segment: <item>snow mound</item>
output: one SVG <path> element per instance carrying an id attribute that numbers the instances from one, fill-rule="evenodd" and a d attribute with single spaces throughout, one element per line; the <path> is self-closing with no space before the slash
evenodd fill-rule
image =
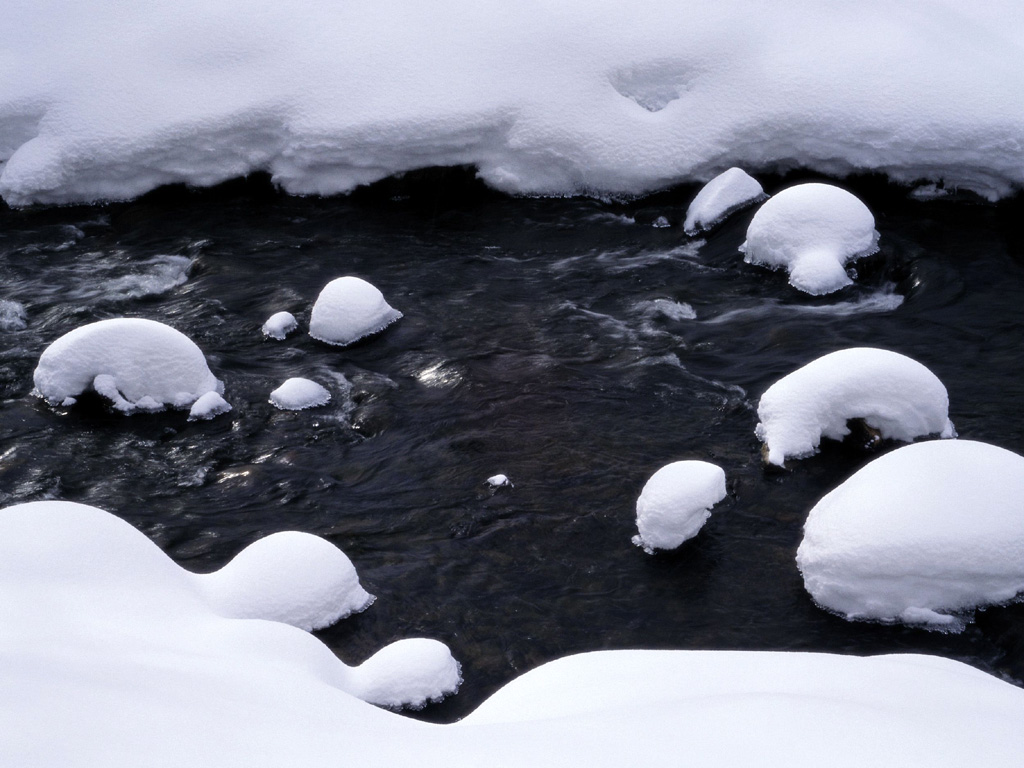
<path id="1" fill-rule="evenodd" d="M 210 420 L 218 416 L 231 411 L 232 407 L 219 393 L 211 391 L 198 398 L 192 406 L 188 418 L 189 421 L 205 420 Z"/>
<path id="2" fill-rule="evenodd" d="M 221 615 L 232 618 L 256 618 L 282 622 L 306 630 L 319 629 L 367 608 L 375 600 L 360 584 L 356 571 L 348 557 L 336 547 L 320 537 L 295 531 L 286 531 L 267 536 L 251 544 L 217 572 L 196 577 L 207 599 Z"/>
<path id="3" fill-rule="evenodd" d="M 487 478 L 486 483 L 488 485 L 493 488 L 506 487 L 513 487 L 513 484 L 507 476 L 503 474 L 498 474 Z"/>
<path id="4" fill-rule="evenodd" d="M 874 217 L 865 205 L 851 193 L 829 184 L 809 183 L 788 188 L 769 199 L 755 214 L 748 228 L 746 240 L 740 247 L 746 262 L 776 269 L 788 269 L 791 285 L 804 292 L 815 295 L 831 293 L 853 283 L 845 269 L 846 262 L 878 251 L 878 234 L 874 227 Z"/>
<path id="5" fill-rule="evenodd" d="M 265 322 L 261 329 L 262 334 L 266 337 L 278 340 L 283 340 L 298 327 L 297 319 L 290 313 L 286 311 L 282 311 L 274 314 Z"/>
<path id="6" fill-rule="evenodd" d="M 27 314 L 24 306 L 20 302 L 9 300 L 0 300 L 0 331 L 13 331 L 22 330 L 27 327 Z"/>
<path id="7" fill-rule="evenodd" d="M 402 313 L 392 308 L 385 300 L 381 292 L 369 282 L 353 276 L 345 276 L 331 281 L 320 293 L 313 307 L 310 322 L 310 335 L 314 338 L 333 345 L 345 346 L 383 330 L 402 317 Z"/>
<path id="8" fill-rule="evenodd" d="M 221 393 L 224 385 L 210 372 L 202 351 L 184 334 L 159 322 L 134 318 L 120 318 L 99 321 L 77 328 L 56 340 L 42 353 L 34 373 L 35 392 L 53 405 L 73 404 L 78 396 L 91 389 L 111 401 L 113 407 L 125 413 L 160 410 L 165 407 L 184 408 L 192 406 L 200 397 L 209 392 Z"/>
<path id="9" fill-rule="evenodd" d="M 661 468 L 647 481 L 636 503 L 636 517 L 639 534 L 631 540 L 651 555 L 657 549 L 673 549 L 696 535 L 710 516 L 712 507 L 726 497 L 726 480 L 724 471 L 718 466 L 704 461 L 689 460 L 672 463 Z"/>
<path id="10" fill-rule="evenodd" d="M 757 181 L 740 168 L 733 167 L 720 174 L 702 187 L 688 208 L 684 223 L 684 231 L 689 235 L 694 235 L 702 231 L 710 229 L 736 211 L 760 201 L 766 197 L 762 187 Z"/>
<path id="11" fill-rule="evenodd" d="M 326 405 L 331 400 L 331 394 L 327 389 L 318 383 L 311 380 L 299 377 L 292 377 L 270 393 L 270 402 L 276 407 L 283 410 L 302 410 Z"/>
<path id="12" fill-rule="evenodd" d="M 849 619 L 907 622 L 945 630 L 960 630 L 964 623 L 957 614 L 980 606 L 1005 602 L 1024 592 L 1024 516 L 1021 512 L 1024 495 L 1024 457 L 985 443 L 960 440 L 926 442 L 903 447 L 876 459 L 822 499 L 809 513 L 796 559 L 808 591 L 818 604 Z"/>
<path id="13" fill-rule="evenodd" d="M 850 433 L 847 421 L 859 418 L 882 439 L 910 441 L 920 437 L 937 434 L 944 438 L 956 436 L 948 415 L 948 395 L 942 382 L 923 365 L 899 353 L 875 348 L 851 348 L 824 355 L 776 382 L 762 395 L 758 407 L 757 437 L 766 445 L 768 463 L 782 466 L 787 458 L 802 458 L 816 453 L 822 437 L 840 441 Z"/>
<path id="14" fill-rule="evenodd" d="M 391 708 L 421 708 L 457 691 L 462 682 L 460 665 L 453 657 L 445 644 L 427 638 L 410 638 L 397 641 L 383 648 L 353 670 L 354 685 L 350 692 L 367 702 Z"/>

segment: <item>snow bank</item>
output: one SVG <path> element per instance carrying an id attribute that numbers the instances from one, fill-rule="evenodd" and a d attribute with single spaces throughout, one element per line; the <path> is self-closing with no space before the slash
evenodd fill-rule
<path id="1" fill-rule="evenodd" d="M 734 212 L 740 209 L 758 202 L 766 197 L 760 184 L 740 168 L 733 167 L 715 177 L 700 190 L 688 208 L 684 223 L 684 232 L 691 235 L 710 229 Z"/>
<path id="2" fill-rule="evenodd" d="M 291 313 L 285 311 L 281 311 L 274 314 L 265 322 L 261 329 L 262 334 L 266 337 L 278 340 L 283 340 L 292 332 L 297 329 L 298 325 L 297 321 Z"/>
<path id="3" fill-rule="evenodd" d="M 864 204 L 849 192 L 829 184 L 807 183 L 786 189 L 772 197 L 757 211 L 748 228 L 746 241 L 740 247 L 746 262 L 775 269 L 784 268 L 789 271 L 791 285 L 813 295 L 832 293 L 852 283 L 845 269 L 846 262 L 877 251 L 878 234 L 874 227 L 874 217 Z"/>
<path id="4" fill-rule="evenodd" d="M 688 460 L 675 462 L 661 468 L 647 481 L 636 503 L 636 517 L 639 534 L 631 540 L 651 555 L 657 549 L 673 549 L 696 535 L 710 516 L 712 507 L 726 496 L 725 472 L 719 467 L 705 461 Z"/>
<path id="5" fill-rule="evenodd" d="M 796 559 L 807 589 L 818 604 L 847 618 L 907 622 L 942 629 L 961 630 L 963 621 L 957 614 L 979 606 L 1007 601 L 1024 591 L 1024 457 L 988 444 L 958 440 L 926 442 L 900 448 L 873 461 L 821 500 L 810 512 Z"/>
<path id="6" fill-rule="evenodd" d="M 125 413 L 160 410 L 166 406 L 188 408 L 207 392 L 222 393 L 223 385 L 209 370 L 203 353 L 187 336 L 159 322 L 134 318 L 119 318 L 100 321 L 77 328 L 56 340 L 42 353 L 34 373 L 35 392 L 53 405 L 71 405 L 79 395 L 91 389 L 111 401 L 113 407 Z"/>
<path id="7" fill-rule="evenodd" d="M 850 433 L 847 421 L 860 418 L 883 439 L 910 441 L 927 435 L 956 436 L 948 415 L 948 395 L 942 382 L 923 365 L 899 353 L 875 348 L 852 348 L 828 354 L 815 360 L 776 382 L 762 396 L 758 405 L 757 437 L 766 445 L 768 463 L 782 466 L 787 458 L 802 458 L 816 453 L 822 437 L 840 441 Z"/>
<path id="8" fill-rule="evenodd" d="M 331 399 L 331 394 L 327 389 L 318 383 L 311 380 L 299 377 L 291 377 L 270 393 L 270 402 L 276 407 L 283 410 L 301 410 L 326 405 Z"/>
<path id="9" fill-rule="evenodd" d="M 63 502 L 45 502 L 0 509 L 0 753 L 5 764 L 28 768 L 64 765 L 132 768 L 154 764 L 257 768 L 297 765 L 324 768 L 342 764 L 375 768 L 411 765 L 524 768 L 551 765 L 678 767 L 681 749 L 709 764 L 801 768 L 877 765 L 1016 768 L 1024 761 L 1019 724 L 1024 721 L 1024 690 L 951 660 L 909 655 L 863 658 L 797 653 L 624 651 L 583 654 L 548 664 L 513 681 L 462 722 L 448 727 L 422 723 L 373 707 L 348 693 L 372 688 L 359 673 L 378 678 L 377 690 L 397 667 L 411 660 L 413 678 L 425 679 L 453 666 L 429 643 L 415 641 L 389 647 L 358 668 L 345 667 L 316 637 L 277 621 L 226 618 L 208 604 L 198 578 L 177 566 L 132 526 L 94 508 Z"/>
<path id="10" fill-rule="evenodd" d="M 733 165 L 760 171 L 802 166 L 833 174 L 878 170 L 898 180 L 928 179 L 998 197 L 1024 182 L 1020 151 L 1023 133 L 1022 7 L 1013 0 L 968 4 L 946 0 L 909 4 L 867 0 L 841 5 L 800 0 L 766 5 L 734 0 L 705 5 L 653 0 L 642 11 L 616 2 L 514 6 L 496 1 L 445 0 L 427 7 L 409 0 L 273 3 L 266 0 L 181 0 L 172 12 L 159 3 L 86 0 L 69 9 L 63 4 L 19 0 L 5 5 L 3 65 L 0 73 L 0 194 L 12 205 L 133 197 L 164 183 L 207 185 L 262 169 L 292 194 L 338 193 L 401 171 L 433 165 L 475 164 L 486 183 L 504 191 L 533 194 L 637 194 L 686 180 L 708 180 Z"/>
<path id="11" fill-rule="evenodd" d="M 333 280 L 324 287 L 313 306 L 310 322 L 310 335 L 314 338 L 334 345 L 345 346 L 383 330 L 402 317 L 402 313 L 392 308 L 385 300 L 381 292 L 369 282 L 353 276 L 346 276 Z"/>

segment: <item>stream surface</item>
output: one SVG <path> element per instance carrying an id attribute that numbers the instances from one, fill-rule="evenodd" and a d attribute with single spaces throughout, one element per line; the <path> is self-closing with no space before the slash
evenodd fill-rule
<path id="1" fill-rule="evenodd" d="M 825 651 L 850 654 L 921 652 L 956 658 L 1018 684 L 1024 677 L 1024 605 L 988 608 L 960 634 L 846 621 L 813 605 L 793 560 L 809 508 L 873 457 L 853 445 L 827 443 L 819 455 L 766 472 L 754 432 L 758 397 L 777 379 L 824 353 L 851 346 L 879 346 L 909 355 L 932 369 L 950 391 L 950 415 L 960 435 L 1024 453 L 1024 325 L 1024 202 L 1019 198 L 993 206 L 963 195 L 921 201 L 876 179 L 846 180 L 877 216 L 881 253 L 855 264 L 857 285 L 826 297 L 810 297 L 788 286 L 785 275 L 745 264 L 738 250 L 753 211 L 741 212 L 703 238 L 684 237 L 681 225 L 694 186 L 631 202 L 506 198 L 481 188 L 462 170 L 410 174 L 342 199 L 295 198 L 277 194 L 259 177 L 209 191 L 163 190 L 129 204 L 0 211 L 0 299 L 22 305 L 27 327 L 17 328 L 18 306 L 0 305 L 0 505 L 55 498 L 96 505 L 130 521 L 188 570 L 214 570 L 255 539 L 288 528 L 319 534 L 346 551 L 377 603 L 317 635 L 346 663 L 356 664 L 393 639 L 425 635 L 449 644 L 466 678 L 460 694 L 415 716 L 442 722 L 462 717 L 504 682 L 555 657 L 598 649 L 645 648 Z M 185 411 L 124 417 L 87 398 L 71 409 L 53 409 L 31 394 L 33 368 L 46 345 L 81 324 L 119 315 L 158 319 L 189 335 L 204 351 L 234 410 L 209 422 L 188 423 Z M 693 458 L 718 463 L 727 473 L 729 493 L 698 536 L 675 551 L 649 556 L 633 545 L 636 498 L 648 477 L 668 462 Z M 306 333 L 311 305 L 327 281 L 349 273 L 371 281 L 406 317 L 377 337 L 343 350 L 315 342 Z M 316 379 L 333 393 L 329 406 L 301 412 L 281 412 L 268 403 L 268 393 L 292 375 Z M 264 340 L 259 326 L 280 309 L 296 314 L 301 329 L 284 341 Z M 515 487 L 493 490 L 484 481 L 505 473 Z M 763 178 L 769 193 L 797 181 Z"/>

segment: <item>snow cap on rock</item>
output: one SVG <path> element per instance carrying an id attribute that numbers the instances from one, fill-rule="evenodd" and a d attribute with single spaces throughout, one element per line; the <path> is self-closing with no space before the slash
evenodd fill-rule
<path id="1" fill-rule="evenodd" d="M 404 316 L 386 302 L 381 292 L 369 282 L 353 276 L 345 276 L 332 281 L 323 288 L 313 307 L 310 322 L 310 334 L 313 338 L 334 345 L 345 346 L 383 330 Z"/>
<path id="2" fill-rule="evenodd" d="M 647 481 L 636 503 L 638 535 L 633 537 L 633 543 L 650 553 L 657 549 L 673 549 L 696 535 L 710 516 L 712 507 L 726 496 L 726 480 L 724 471 L 716 465 L 704 461 L 689 460 L 674 462 L 660 469 Z"/>

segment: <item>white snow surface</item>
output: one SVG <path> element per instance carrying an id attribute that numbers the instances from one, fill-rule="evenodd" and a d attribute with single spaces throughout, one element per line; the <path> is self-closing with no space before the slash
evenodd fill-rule
<path id="1" fill-rule="evenodd" d="M 761 184 L 740 168 L 733 167 L 720 174 L 706 184 L 698 193 L 688 207 L 684 223 L 684 232 L 691 235 L 710 229 L 736 211 L 760 201 L 766 197 Z"/>
<path id="2" fill-rule="evenodd" d="M 312 380 L 300 377 L 291 377 L 270 393 L 270 402 L 276 407 L 283 410 L 302 410 L 326 405 L 331 399 L 331 393 L 320 384 Z"/>
<path id="3" fill-rule="evenodd" d="M 383 690 L 387 699 L 406 683 L 422 695 L 424 679 L 448 683 L 456 666 L 437 643 L 415 639 L 388 646 L 359 667 L 346 667 L 314 636 L 276 620 L 231 618 L 206 600 L 201 578 L 182 570 L 133 526 L 95 508 L 64 502 L 38 502 L 0 510 L 0 751 L 4 764 L 24 768 L 137 768 L 141 766 L 217 766 L 221 768 L 334 767 L 340 764 L 377 768 L 412 765 L 444 768 L 567 766 L 676 768 L 682 749 L 709 764 L 798 768 L 877 765 L 1018 768 L 1024 756 L 1018 730 L 1024 718 L 1023 690 L 955 661 L 912 655 L 863 658 L 801 653 L 618 651 L 584 654 L 549 663 L 513 681 L 460 723 L 446 726 L 418 722 L 372 706 L 356 697 Z M 284 546 L 301 559 L 305 548 Z"/>
<path id="4" fill-rule="evenodd" d="M 188 421 L 209 420 L 232 410 L 232 406 L 217 392 L 211 391 L 203 395 L 195 401 L 190 410 Z"/>
<path id="5" fill-rule="evenodd" d="M 651 554 L 656 549 L 674 549 L 697 534 L 710 516 L 712 507 L 726 497 L 726 476 L 721 468 L 708 462 L 693 460 L 672 462 L 661 468 L 647 481 L 636 503 L 636 520 L 639 533 L 632 542 Z"/>
<path id="6" fill-rule="evenodd" d="M 379 290 L 369 282 L 355 276 L 345 276 L 331 281 L 321 291 L 312 309 L 309 334 L 314 338 L 334 345 L 345 346 L 383 330 L 404 316 L 388 304 Z"/>
<path id="7" fill-rule="evenodd" d="M 789 458 L 803 458 L 816 453 L 822 437 L 840 441 L 849 434 L 848 420 L 858 418 L 880 433 L 881 438 L 904 441 L 935 434 L 948 439 L 956 434 L 948 415 L 948 394 L 940 380 L 925 366 L 899 353 L 875 348 L 851 348 L 824 355 L 777 381 L 762 396 L 759 402 L 756 435 L 767 447 L 767 462 L 780 466 Z"/>
<path id="8" fill-rule="evenodd" d="M 513 487 L 513 484 L 506 474 L 497 474 L 488 478 L 485 482 L 490 486 L 494 488 L 503 487 Z"/>
<path id="9" fill-rule="evenodd" d="M 796 559 L 808 591 L 818 604 L 849 619 L 907 622 L 955 632 L 963 627 L 963 613 L 976 607 L 1010 601 L 1024 590 L 1024 457 L 990 444 L 963 440 L 925 442 L 902 447 L 871 462 L 820 501 L 809 513 Z"/>
<path id="10" fill-rule="evenodd" d="M 208 392 L 223 393 L 223 385 L 211 372 L 199 347 L 181 332 L 156 321 L 137 318 L 116 318 L 91 323 L 73 330 L 54 341 L 42 353 L 34 373 L 35 391 L 53 405 L 70 404 L 82 393 L 92 389 L 112 402 L 113 407 L 125 413 L 160 410 L 165 407 L 188 408 Z"/>
<path id="11" fill-rule="evenodd" d="M 788 188 L 778 193 L 761 206 L 749 224 L 745 242 L 740 247 L 746 262 L 775 269 L 784 268 L 788 271 L 790 284 L 802 291 L 814 295 L 831 293 L 853 283 L 845 269 L 846 262 L 877 251 L 878 234 L 874 227 L 874 217 L 865 205 L 850 192 L 830 184 L 807 183 Z"/>
<path id="12" fill-rule="evenodd" d="M 276 183 L 293 194 L 338 193 L 398 172 L 433 165 L 473 164 L 487 184 L 505 191 L 532 194 L 638 194 L 685 180 L 705 181 L 734 165 L 754 171 L 802 166 L 835 175 L 878 170 L 899 181 L 944 180 L 946 186 L 973 189 L 991 198 L 1006 195 L 1024 181 L 1020 157 L 1024 116 L 1018 107 L 1023 87 L 1024 8 L 1015 0 L 822 3 L 796 0 L 767 4 L 736 0 L 704 4 L 651 0 L 639 11 L 621 3 L 514 5 L 493 0 L 443 0 L 428 6 L 408 0 L 274 3 L 269 0 L 183 0 L 172 9 L 161 3 L 84 0 L 71 7 L 53 0 L 13 0 L 5 4 L 0 86 L 0 193 L 12 206 L 133 197 L 164 183 L 208 185 L 255 171 L 268 171 Z"/>
<path id="13" fill-rule="evenodd" d="M 286 311 L 281 311 L 272 315 L 264 324 L 261 329 L 262 334 L 266 337 L 278 340 L 283 340 L 292 332 L 297 329 L 298 323 L 295 317 L 290 313 Z"/>

